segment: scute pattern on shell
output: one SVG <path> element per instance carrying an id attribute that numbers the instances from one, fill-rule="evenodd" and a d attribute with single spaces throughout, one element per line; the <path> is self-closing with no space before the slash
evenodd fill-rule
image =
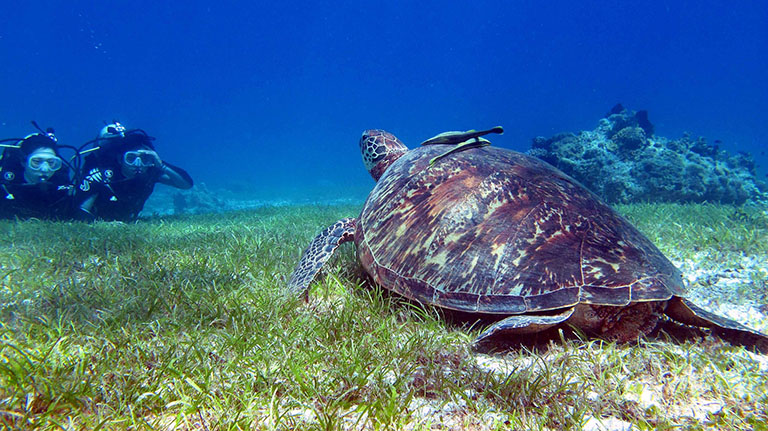
<path id="1" fill-rule="evenodd" d="M 651 242 L 613 210 L 571 178 L 547 164 L 527 155 L 493 147 L 477 148 L 452 154 L 429 168 L 429 160 L 452 147 L 448 145 L 431 145 L 409 151 L 387 169 L 368 198 L 359 220 L 355 239 L 361 264 L 377 282 L 409 298 L 454 310 L 505 315 L 562 308 L 579 303 L 622 306 L 634 301 L 664 300 L 684 293 L 680 273 Z"/>

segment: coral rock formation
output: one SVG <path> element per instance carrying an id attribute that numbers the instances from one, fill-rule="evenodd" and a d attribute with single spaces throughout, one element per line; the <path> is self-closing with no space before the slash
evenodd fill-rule
<path id="1" fill-rule="evenodd" d="M 593 131 L 559 134 L 550 138 L 534 137 L 530 154 L 546 161 L 562 170 L 611 203 L 648 202 L 711 202 L 740 205 L 752 201 L 768 201 L 768 186 L 757 178 L 755 164 L 752 156 L 743 152 L 732 156 L 717 146 L 708 144 L 705 138 L 692 139 L 688 134 L 676 140 L 655 136 L 646 111 L 629 111 L 617 104 Z"/>

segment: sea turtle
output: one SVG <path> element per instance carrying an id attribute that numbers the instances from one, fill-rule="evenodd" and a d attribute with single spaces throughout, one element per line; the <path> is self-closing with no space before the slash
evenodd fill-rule
<path id="1" fill-rule="evenodd" d="M 442 133 L 410 151 L 397 137 L 383 130 L 366 130 L 359 142 L 364 164 L 377 183 L 367 199 L 359 217 L 342 219 L 325 229 L 309 245 L 288 282 L 288 290 L 296 295 L 305 293 L 316 274 L 341 243 L 354 240 L 360 264 L 376 283 L 409 299 L 447 309 L 498 320 L 478 337 L 481 342 L 499 333 L 528 334 L 566 323 L 586 332 L 617 341 L 631 341 L 653 329 L 663 314 L 688 325 L 710 327 L 738 343 L 768 351 L 768 336 L 726 318 L 707 312 L 683 298 L 685 291 L 680 271 L 640 232 L 594 194 L 556 168 L 529 155 L 490 146 L 481 136 L 502 131 L 500 127 L 492 130 Z"/>

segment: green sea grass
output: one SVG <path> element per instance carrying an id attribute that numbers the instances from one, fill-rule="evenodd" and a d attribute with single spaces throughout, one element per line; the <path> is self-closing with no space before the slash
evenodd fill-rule
<path id="1" fill-rule="evenodd" d="M 409 304 L 369 284 L 356 265 L 353 245 L 344 245 L 311 290 L 309 300 L 284 296 L 282 288 L 306 245 L 327 224 L 360 211 L 354 206 L 306 207 L 269 207 L 227 214 L 152 218 L 135 224 L 109 223 L 0 222 L 0 429 L 47 430 L 77 429 L 100 430 L 414 429 L 572 429 L 610 418 L 632 424 L 638 429 L 768 429 L 768 360 L 698 330 L 683 336 L 664 330 L 631 346 L 572 336 L 561 336 L 544 345 L 514 348 L 493 354 L 472 351 L 472 341 L 481 327 L 465 328 L 447 321 L 436 311 Z M 768 218 L 762 209 L 706 205 L 631 205 L 618 208 L 676 262 L 705 259 L 731 269 L 746 257 L 768 257 Z M 745 301 L 766 304 L 766 275 L 757 269 L 738 287 Z"/>

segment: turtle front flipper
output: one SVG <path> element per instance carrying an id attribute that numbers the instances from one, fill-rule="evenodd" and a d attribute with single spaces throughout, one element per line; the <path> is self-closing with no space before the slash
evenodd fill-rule
<path id="1" fill-rule="evenodd" d="M 354 240 L 354 237 L 357 219 L 353 218 L 345 218 L 338 221 L 324 230 L 316 237 L 312 241 L 303 254 L 301 259 L 294 270 L 288 283 L 288 290 L 291 294 L 300 295 L 306 292 L 311 282 L 322 267 L 328 260 L 341 243 Z"/>
<path id="2" fill-rule="evenodd" d="M 768 335 L 759 332 L 737 322 L 707 311 L 694 304 L 690 301 L 686 299 L 678 297 L 674 297 L 669 300 L 665 312 L 668 316 L 675 320 L 688 325 L 711 328 L 716 333 L 724 339 L 730 342 L 749 348 L 753 348 L 759 352 L 764 354 L 768 354 Z"/>
<path id="3" fill-rule="evenodd" d="M 475 344 L 479 344 L 486 341 L 490 338 L 502 334 L 516 336 L 537 333 L 562 323 L 569 319 L 574 314 L 574 307 L 563 309 L 562 313 L 551 315 L 537 315 L 529 314 L 513 315 L 506 318 L 493 324 L 476 338 Z"/>

